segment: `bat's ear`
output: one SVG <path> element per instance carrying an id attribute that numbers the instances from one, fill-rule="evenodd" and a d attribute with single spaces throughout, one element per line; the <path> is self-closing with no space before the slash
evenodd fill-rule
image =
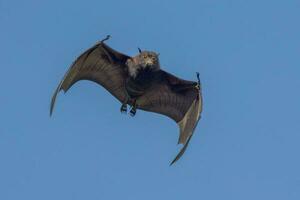
<path id="1" fill-rule="evenodd" d="M 139 53 L 142 53 L 142 51 L 138 46 L 138 49 Z"/>

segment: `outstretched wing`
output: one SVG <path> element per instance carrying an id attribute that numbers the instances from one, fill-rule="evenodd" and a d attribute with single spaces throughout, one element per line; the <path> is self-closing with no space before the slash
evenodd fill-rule
<path id="1" fill-rule="evenodd" d="M 62 90 L 65 92 L 75 83 L 80 80 L 88 80 L 93 81 L 101 85 L 106 89 L 120 101 L 124 103 L 126 96 L 124 84 L 127 74 L 126 75 L 125 64 L 129 56 L 120 53 L 114 50 L 104 43 L 103 40 L 87 50 L 76 59 L 67 72 L 55 91 L 51 101 L 50 114 L 51 115 L 54 107 L 57 94 Z"/>
<path id="2" fill-rule="evenodd" d="M 178 124 L 180 129 L 180 133 L 178 143 L 185 145 L 171 163 L 172 164 L 178 160 L 183 154 L 186 149 L 191 138 L 193 134 L 195 128 L 199 120 L 202 109 L 202 98 L 200 89 L 200 85 L 196 82 L 188 81 L 180 79 L 162 70 L 161 70 L 156 73 L 154 83 L 148 91 L 142 96 L 137 100 L 137 107 L 143 110 L 162 114 L 167 116 L 174 120 Z"/>

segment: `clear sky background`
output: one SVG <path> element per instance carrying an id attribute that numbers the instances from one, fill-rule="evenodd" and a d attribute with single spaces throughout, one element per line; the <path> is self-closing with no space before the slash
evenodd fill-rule
<path id="1" fill-rule="evenodd" d="M 191 199 L 220 200 L 287 199 L 300 200 L 300 119 L 300 63 L 299 59 L 300 45 L 300 1 L 259 0 L 245 1 L 231 0 L 169 1 L 109 0 L 105 1 L 93 0 L 78 1 L 40 0 L 17 1 L 13 0 L 0 0 L 0 65 L 1 69 L 0 90 L 0 200 L 18 200 L 22 199 L 39 200 L 123 199 L 134 200 L 172 199 L 176 200 Z M 196 80 L 195 72 L 200 71 L 204 101 L 202 117 L 185 155 L 172 168 L 168 165 L 181 147 L 176 145 L 178 137 L 178 126 L 165 116 L 139 111 L 134 118 L 119 113 L 120 103 L 105 90 L 93 83 L 84 81 L 77 84 L 65 95 L 60 92 L 53 117 L 49 118 L 49 105 L 52 94 L 69 66 L 80 53 L 110 33 L 112 37 L 107 43 L 114 48 L 129 55 L 137 55 L 137 47 L 158 52 L 164 69 L 185 79 Z"/>

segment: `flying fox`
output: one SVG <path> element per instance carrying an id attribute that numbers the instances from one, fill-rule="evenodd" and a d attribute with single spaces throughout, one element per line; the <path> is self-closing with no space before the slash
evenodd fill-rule
<path id="1" fill-rule="evenodd" d="M 131 57 L 117 51 L 108 46 L 105 42 L 110 38 L 109 34 L 107 37 L 94 45 L 79 56 L 73 63 L 62 79 L 55 91 L 51 101 L 50 112 L 50 117 L 53 111 L 57 94 L 62 90 L 66 92 L 77 82 L 81 80 L 87 80 L 95 82 L 110 92 L 113 96 L 119 100 L 121 104 L 120 111 L 127 114 L 128 105 L 130 108 L 129 115 L 134 116 L 138 110 L 141 110 L 158 113 L 166 116 L 174 120 L 179 125 L 179 137 L 178 144 L 183 144 L 182 148 L 170 165 L 176 162 L 184 153 L 187 147 L 197 125 L 202 111 L 202 97 L 199 73 L 197 73 L 197 77 L 198 81 L 190 81 L 181 79 L 161 69 L 159 58 L 159 54 L 152 51 L 143 51 L 139 48 L 138 55 Z"/>

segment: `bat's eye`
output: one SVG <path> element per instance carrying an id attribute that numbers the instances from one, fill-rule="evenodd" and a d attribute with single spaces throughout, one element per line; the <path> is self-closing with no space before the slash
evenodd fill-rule
<path id="1" fill-rule="evenodd" d="M 148 57 L 146 56 L 145 54 L 143 57 L 144 59 Z"/>

